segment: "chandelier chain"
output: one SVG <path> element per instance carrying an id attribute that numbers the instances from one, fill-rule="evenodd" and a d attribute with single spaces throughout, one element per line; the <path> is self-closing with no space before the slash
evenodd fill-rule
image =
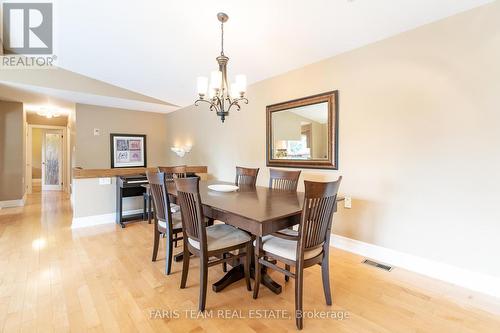
<path id="1" fill-rule="evenodd" d="M 224 55 L 224 26 L 223 28 L 224 23 L 221 23 L 221 55 Z"/>

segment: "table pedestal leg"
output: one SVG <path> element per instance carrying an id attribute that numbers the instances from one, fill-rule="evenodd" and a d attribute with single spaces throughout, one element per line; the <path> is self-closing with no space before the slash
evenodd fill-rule
<path id="1" fill-rule="evenodd" d="M 218 292 L 223 290 L 225 288 L 231 284 L 240 280 L 244 278 L 244 274 L 243 265 L 237 265 L 228 271 L 220 280 L 216 282 L 212 285 L 212 289 L 214 292 Z"/>
<path id="2" fill-rule="evenodd" d="M 269 289 L 274 293 L 276 294 L 280 294 L 282 291 L 282 286 L 273 280 L 267 273 L 263 273 L 261 277 L 262 277 L 261 283 Z"/>
<path id="3" fill-rule="evenodd" d="M 233 283 L 245 278 L 244 277 L 244 268 L 241 264 L 234 267 L 230 270 L 218 281 L 212 285 L 213 292 L 218 292 L 222 290 Z M 262 284 L 268 288 L 276 294 L 280 294 L 282 290 L 281 285 L 276 282 L 268 275 L 266 270 L 263 268 L 262 275 Z M 251 277 L 254 278 L 254 270 L 252 266 L 251 271 Z"/>

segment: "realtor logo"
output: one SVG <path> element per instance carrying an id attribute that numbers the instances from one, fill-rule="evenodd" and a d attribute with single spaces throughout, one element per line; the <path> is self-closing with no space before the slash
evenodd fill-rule
<path id="1" fill-rule="evenodd" d="M 52 54 L 53 50 L 53 3 L 3 3 L 3 45 L 5 54 L 38 54 L 43 55 Z"/>

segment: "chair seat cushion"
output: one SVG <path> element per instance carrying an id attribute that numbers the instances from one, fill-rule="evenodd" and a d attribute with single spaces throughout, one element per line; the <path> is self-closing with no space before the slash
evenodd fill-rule
<path id="1" fill-rule="evenodd" d="M 206 228 L 207 240 L 207 247 L 208 251 L 212 251 L 227 248 L 248 242 L 252 239 L 247 233 L 232 226 L 225 224 L 215 224 Z M 188 240 L 191 245 L 195 248 L 199 250 L 200 246 L 199 242 L 193 239 L 189 238 Z"/>
<path id="2" fill-rule="evenodd" d="M 271 235 L 267 235 L 262 238 L 262 249 L 272 256 L 274 254 L 280 257 L 291 260 L 296 261 L 297 241 L 293 240 L 288 240 L 276 237 Z M 304 252 L 304 260 L 310 259 L 319 255 L 322 251 L 322 247 L 310 250 Z M 280 232 L 284 232 L 281 229 Z M 255 240 L 254 243 L 255 246 Z"/>
<path id="3" fill-rule="evenodd" d="M 180 212 L 178 213 L 172 213 L 172 219 L 173 229 L 181 229 L 182 227 L 181 217 Z M 166 223 L 167 222 L 158 220 L 158 223 L 159 227 L 166 229 Z"/>
<path id="4" fill-rule="evenodd" d="M 298 232 L 297 230 L 289 229 L 283 229 L 278 231 L 280 232 L 278 233 L 282 233 L 287 235 L 296 237 L 298 236 Z"/>

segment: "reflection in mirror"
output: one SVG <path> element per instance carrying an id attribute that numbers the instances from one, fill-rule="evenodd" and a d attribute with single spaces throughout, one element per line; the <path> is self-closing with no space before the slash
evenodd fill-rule
<path id="1" fill-rule="evenodd" d="M 328 119 L 329 109 L 328 102 L 319 103 L 297 107 L 279 111 L 273 112 L 271 117 L 272 129 L 272 158 L 284 160 L 328 160 Z"/>
<path id="2" fill-rule="evenodd" d="M 272 167 L 312 168 L 323 169 L 338 169 L 338 91 L 332 91 L 266 106 L 266 165 Z"/>

